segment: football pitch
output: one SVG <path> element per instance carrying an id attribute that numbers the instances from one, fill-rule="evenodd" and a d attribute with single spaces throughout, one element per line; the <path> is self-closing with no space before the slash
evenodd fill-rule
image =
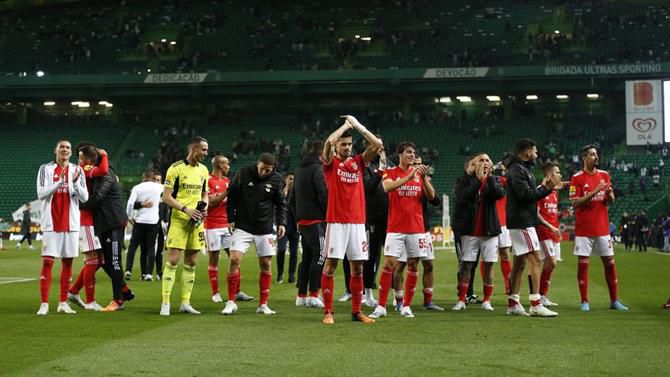
<path id="1" fill-rule="evenodd" d="M 609 310 L 609 300 L 601 262 L 592 258 L 590 272 L 591 313 L 580 313 L 576 274 L 576 260 L 571 254 L 572 243 L 562 243 L 563 257 L 553 276 L 549 297 L 560 304 L 557 318 L 509 317 L 505 315 L 506 299 L 499 268 L 496 263 L 496 291 L 492 301 L 495 312 L 485 312 L 477 305 L 470 305 L 465 312 L 427 312 L 421 309 L 422 296 L 419 285 L 414 301 L 415 319 L 402 318 L 389 308 L 389 315 L 368 326 L 350 321 L 350 303 L 336 303 L 335 326 L 322 325 L 322 310 L 295 306 L 295 287 L 286 283 L 272 285 L 269 306 L 278 313 L 272 317 L 254 313 L 258 300 L 238 303 L 238 313 L 227 317 L 220 314 L 224 304 L 211 303 L 205 258 L 200 255 L 192 304 L 204 314 L 196 316 L 177 313 L 180 287 L 178 278 L 172 297 L 172 316 L 158 316 L 161 301 L 160 282 L 140 282 L 135 278 L 128 283 L 137 296 L 122 312 L 108 313 L 86 312 L 75 306 L 76 315 L 56 314 L 60 261 L 54 265 L 49 316 L 38 318 L 40 257 L 38 250 L 16 250 L 13 243 L 4 243 L 8 250 L 0 251 L 0 337 L 3 345 L 0 354 L 0 376 L 220 376 L 360 376 L 531 375 L 554 376 L 607 375 L 665 375 L 667 368 L 664 357 L 669 354 L 670 311 L 660 308 L 670 294 L 670 255 L 657 254 L 653 248 L 647 253 L 624 252 L 617 244 L 616 253 L 620 299 L 631 308 L 628 313 Z M 455 302 L 455 284 L 456 258 L 452 252 L 437 252 L 434 302 L 449 309 Z M 247 254 L 242 266 L 242 291 L 258 296 L 258 261 L 253 252 Z M 111 297 L 110 279 L 99 269 L 96 297 L 99 303 L 105 305 Z M 335 284 L 337 299 L 343 292 L 343 283 L 340 266 Z M 521 302 L 527 307 L 527 287 L 524 283 Z M 80 257 L 74 264 L 75 276 L 83 263 Z M 225 273 L 221 273 L 221 290 L 225 293 Z M 477 291 L 481 291 L 481 278 L 475 279 Z M 228 261 L 224 255 L 221 266 Z"/>

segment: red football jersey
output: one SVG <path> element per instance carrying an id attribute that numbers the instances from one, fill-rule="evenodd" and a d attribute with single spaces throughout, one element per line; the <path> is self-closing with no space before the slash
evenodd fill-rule
<path id="1" fill-rule="evenodd" d="M 482 180 L 479 190 L 479 194 L 478 198 L 479 198 L 478 208 L 475 219 L 475 226 L 471 235 L 475 236 L 480 237 L 486 236 L 485 215 L 485 209 L 483 192 L 486 186 L 486 180 Z"/>
<path id="2" fill-rule="evenodd" d="M 593 237 L 609 235 L 609 225 L 608 210 L 606 200 L 605 190 L 602 190 L 591 198 L 589 202 L 575 209 L 575 236 Z M 581 171 L 572 176 L 570 183 L 570 199 L 573 200 L 583 197 L 585 193 L 593 191 L 598 185 L 602 181 L 610 184 L 610 178 L 608 172 L 601 170 L 596 170 L 595 174 L 591 175 L 583 171 Z"/>
<path id="3" fill-rule="evenodd" d="M 204 226 L 207 229 L 216 229 L 228 227 L 227 210 L 227 197 L 215 207 L 208 207 L 207 214 L 205 219 Z M 224 176 L 220 179 L 211 173 L 208 181 L 209 189 L 208 196 L 216 196 L 228 189 L 230 181 L 228 177 Z"/>
<path id="4" fill-rule="evenodd" d="M 505 195 L 500 199 L 496 201 L 496 206 L 499 222 L 501 227 L 506 226 L 506 208 L 507 196 Z M 500 183 L 502 184 L 503 188 L 506 188 L 506 177 L 502 176 L 498 177 Z"/>
<path id="5" fill-rule="evenodd" d="M 540 216 L 554 227 L 559 228 L 558 203 L 558 192 L 554 189 L 550 194 L 537 202 L 537 207 L 538 207 Z M 560 242 L 560 238 L 546 226 L 542 224 L 538 224 L 536 228 L 539 240 L 541 241 L 546 240 L 551 240 L 555 242 Z"/>
<path id="6" fill-rule="evenodd" d="M 419 233 L 424 233 L 423 214 L 422 202 L 423 196 L 423 179 L 417 175 L 395 190 L 388 192 L 389 202 L 387 233 L 402 233 L 406 234 Z M 395 181 L 406 176 L 410 173 L 404 170 L 399 166 L 384 170 L 383 180 L 389 179 Z"/>
<path id="7" fill-rule="evenodd" d="M 107 155 L 101 155 L 101 159 L 98 166 L 84 164 L 80 164 L 85 176 L 87 188 L 90 196 L 91 193 L 91 184 L 92 178 L 97 177 L 101 177 L 107 174 L 109 170 L 108 157 Z M 93 213 L 92 209 L 80 208 L 80 226 L 94 226 Z"/>
<path id="8" fill-rule="evenodd" d="M 66 165 L 64 177 L 65 182 L 57 191 L 53 193 L 51 204 L 51 213 L 53 221 L 53 232 L 68 232 L 71 230 L 69 224 L 70 218 L 69 214 L 70 204 L 70 196 L 68 190 L 68 184 L 67 180 L 68 174 L 68 168 Z M 59 181 L 63 168 L 59 166 L 55 168 L 53 181 L 55 183 Z M 75 229 L 72 231 L 79 231 L 79 229 Z"/>
<path id="9" fill-rule="evenodd" d="M 329 164 L 323 163 L 323 169 L 328 190 L 328 204 L 326 218 L 326 222 L 331 223 L 341 223 L 364 224 L 366 220 L 366 209 L 363 178 L 363 172 L 366 165 L 361 154 L 342 160 L 334 155 Z"/>

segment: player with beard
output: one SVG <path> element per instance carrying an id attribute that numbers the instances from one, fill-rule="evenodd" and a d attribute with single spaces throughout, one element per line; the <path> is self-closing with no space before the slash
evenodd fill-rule
<path id="1" fill-rule="evenodd" d="M 321 287 L 325 306 L 323 324 L 334 325 L 333 304 L 334 276 L 338 263 L 346 254 L 350 262 L 351 272 L 350 284 L 352 296 L 352 320 L 367 323 L 374 323 L 374 320 L 361 313 L 361 305 L 363 293 L 363 264 L 368 258 L 368 248 L 365 229 L 365 201 L 363 175 L 363 170 L 375 157 L 382 145 L 381 141 L 363 126 L 354 116 L 346 115 L 344 124 L 330 135 L 325 141 L 322 156 L 323 169 L 328 189 L 328 206 L 326 216 L 327 223 L 325 245 L 326 261 L 322 272 Z M 349 129 L 355 129 L 367 140 L 368 146 L 362 154 L 351 156 L 353 141 Z"/>
<path id="2" fill-rule="evenodd" d="M 591 144 L 583 147 L 580 153 L 583 164 L 583 169 L 572 176 L 570 183 L 570 199 L 575 211 L 575 234 L 574 253 L 578 258 L 578 281 L 581 298 L 581 310 L 586 312 L 590 310 L 588 294 L 588 276 L 589 260 L 591 255 L 600 256 L 605 270 L 605 275 L 610 297 L 610 305 L 612 309 L 624 311 L 629 309 L 618 300 L 618 282 L 612 242 L 609 232 L 608 204 L 613 203 L 615 199 L 608 172 L 597 168 L 599 161 L 596 145 Z"/>
<path id="3" fill-rule="evenodd" d="M 507 223 L 512 241 L 513 250 L 515 255 L 510 280 L 511 289 L 508 298 L 507 315 L 529 315 L 520 302 L 520 287 L 524 269 L 528 262 L 532 285 L 529 300 L 531 305 L 530 312 L 531 316 L 550 317 L 557 316 L 557 313 L 548 309 L 542 305 L 539 291 L 541 270 L 540 246 L 535 227 L 539 224 L 536 202 L 550 194 L 553 188 L 560 184 L 561 176 L 557 174 L 546 180 L 538 186 L 532 172 L 537 156 L 537 149 L 535 141 L 531 139 L 525 138 L 518 141 L 513 154 L 508 155 L 503 162 L 507 169 Z"/>

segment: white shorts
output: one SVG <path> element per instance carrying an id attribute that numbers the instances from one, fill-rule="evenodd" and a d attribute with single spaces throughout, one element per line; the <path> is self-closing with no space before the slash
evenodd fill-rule
<path id="1" fill-rule="evenodd" d="M 481 237 L 465 235 L 461 237 L 461 244 L 462 250 L 461 261 L 470 262 L 476 262 L 478 254 L 481 260 L 485 262 L 498 262 L 498 237 Z"/>
<path id="2" fill-rule="evenodd" d="M 538 237 L 536 231 L 537 230 L 533 227 L 522 229 L 510 229 L 510 237 L 512 241 L 512 244 L 514 255 L 519 256 L 527 254 L 536 251 L 540 251 L 540 246 Z"/>
<path id="3" fill-rule="evenodd" d="M 326 254 L 326 258 L 341 259 L 346 255 L 350 261 L 355 261 L 368 260 L 368 245 L 365 228 L 365 224 L 337 223 L 327 223 L 326 229 L 324 249 Z"/>
<path id="4" fill-rule="evenodd" d="M 256 253 L 258 257 L 272 256 L 276 255 L 275 244 L 274 240 L 275 236 L 271 234 L 259 235 L 254 235 L 240 229 L 235 229 L 231 237 L 230 244 L 230 250 L 238 251 L 245 254 L 253 241 L 256 249 Z"/>
<path id="5" fill-rule="evenodd" d="M 424 244 L 425 255 L 420 257 L 421 261 L 427 261 L 434 260 L 435 258 L 432 240 L 432 235 L 429 231 L 424 234 Z M 407 255 L 408 254 L 404 253 L 398 257 L 398 262 L 405 263 L 407 262 Z"/>
<path id="6" fill-rule="evenodd" d="M 540 241 L 542 253 L 541 251 L 540 255 L 540 259 L 543 260 L 547 258 L 547 257 L 551 257 L 555 258 L 560 256 L 560 242 L 556 242 L 550 239 Z"/>
<path id="7" fill-rule="evenodd" d="M 614 254 L 612 242 L 610 237 L 608 234 L 607 236 L 591 237 L 577 236 L 575 237 L 573 254 L 577 256 L 589 256 L 594 255 L 603 257 L 604 256 L 613 256 Z"/>
<path id="8" fill-rule="evenodd" d="M 419 258 L 425 256 L 425 233 L 415 233 L 411 234 L 399 233 L 387 233 L 385 241 L 384 254 L 386 256 L 391 256 L 399 258 L 405 253 L 405 260 L 408 256 L 411 258 Z"/>
<path id="9" fill-rule="evenodd" d="M 101 244 L 99 238 L 95 234 L 94 230 L 94 226 L 86 225 L 80 227 L 79 238 L 79 246 L 82 252 L 87 252 L 96 250 L 101 249 Z"/>
<path id="10" fill-rule="evenodd" d="M 50 256 L 56 258 L 73 258 L 78 257 L 79 252 L 78 251 L 79 232 L 76 231 L 72 232 L 60 232 L 44 231 L 42 238 L 42 256 Z"/>
<path id="11" fill-rule="evenodd" d="M 232 235 L 228 228 L 216 228 L 214 229 L 205 229 L 206 246 L 208 251 L 219 251 L 223 249 L 230 249 Z"/>
<path id="12" fill-rule="evenodd" d="M 512 246 L 512 241 L 510 236 L 510 232 L 505 225 L 501 227 L 501 232 L 498 236 L 498 247 L 501 248 L 508 248 Z"/>

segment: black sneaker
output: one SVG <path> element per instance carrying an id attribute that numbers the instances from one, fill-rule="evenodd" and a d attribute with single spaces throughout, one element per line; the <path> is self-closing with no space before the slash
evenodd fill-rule
<path id="1" fill-rule="evenodd" d="M 295 276 L 290 276 L 288 280 L 289 285 L 290 284 L 294 284 L 296 281 Z"/>
<path id="2" fill-rule="evenodd" d="M 482 302 L 476 295 L 472 295 L 472 296 L 467 297 L 466 302 L 469 304 L 481 304 Z"/>
<path id="3" fill-rule="evenodd" d="M 124 302 L 126 301 L 130 301 L 134 299 L 135 297 L 134 293 L 130 289 L 126 292 L 123 292 L 123 298 Z"/>

